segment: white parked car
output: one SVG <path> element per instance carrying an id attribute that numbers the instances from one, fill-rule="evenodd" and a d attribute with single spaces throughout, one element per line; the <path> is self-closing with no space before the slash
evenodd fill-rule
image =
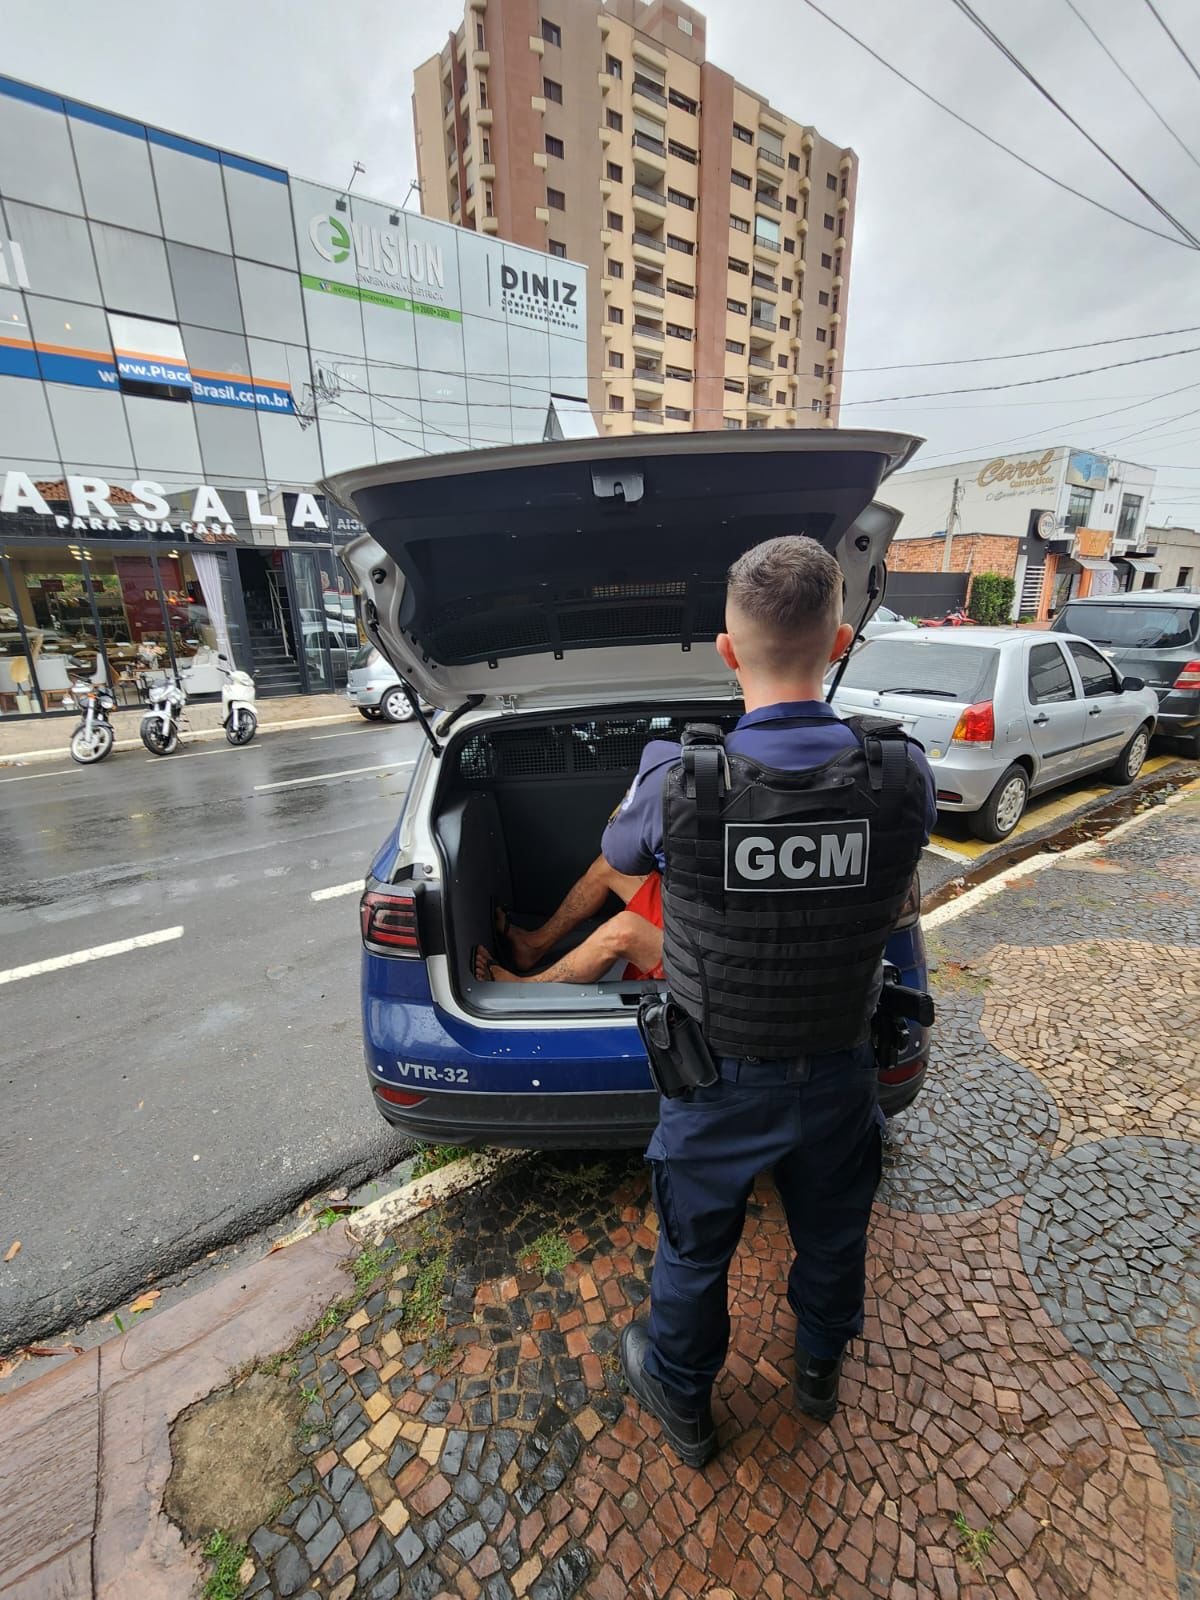
<path id="1" fill-rule="evenodd" d="M 384 720 L 395 723 L 407 722 L 413 718 L 414 712 L 410 697 L 392 666 L 374 645 L 366 644 L 361 647 L 350 663 L 346 690 L 347 698 L 367 720 Z"/>
<path id="2" fill-rule="evenodd" d="M 1116 783 L 1131 784 L 1142 767 L 1157 722 L 1158 698 L 1138 677 L 1123 676 L 1091 642 L 1075 636 L 1017 629 L 975 627 L 961 630 L 916 630 L 868 641 L 851 657 L 833 703 L 842 715 L 894 716 L 924 746 L 936 779 L 938 809 L 966 814 L 975 836 L 995 842 L 1008 836 L 1018 824 L 1030 795 L 1095 771 L 1108 770 Z"/>

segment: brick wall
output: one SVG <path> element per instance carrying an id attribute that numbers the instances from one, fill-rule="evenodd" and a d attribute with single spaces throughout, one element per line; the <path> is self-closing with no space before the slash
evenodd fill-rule
<path id="1" fill-rule="evenodd" d="M 949 568 L 952 572 L 996 573 L 1002 576 L 1015 577 L 1019 540 L 1014 536 L 959 534 L 952 539 Z M 941 571 L 943 566 L 945 543 L 943 538 L 896 539 L 888 551 L 888 567 L 894 571 Z"/>

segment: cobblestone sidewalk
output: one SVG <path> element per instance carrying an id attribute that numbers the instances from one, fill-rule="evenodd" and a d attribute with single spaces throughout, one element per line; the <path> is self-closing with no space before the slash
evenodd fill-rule
<path id="1" fill-rule="evenodd" d="M 363 1303 L 286 1368 L 307 1396 L 305 1466 L 276 1519 L 251 1534 L 247 1594 L 377 1600 L 670 1597 L 886 1597 L 890 1600 L 1193 1600 L 1200 1594 L 1196 1534 L 1200 1519 L 1196 1088 L 1200 1051 L 1200 803 L 1192 797 L 1097 854 L 1053 865 L 944 926 L 933 938 L 941 1012 L 935 1065 L 922 1100 L 895 1122 L 872 1234 L 867 1324 L 846 1365 L 841 1412 L 826 1426 L 797 1414 L 790 1393 L 791 1322 L 780 1292 L 790 1251 L 780 1208 L 768 1185 L 759 1188 L 732 1280 L 734 1343 L 714 1401 L 724 1449 L 701 1473 L 660 1450 L 657 1424 L 621 1395 L 615 1357 L 618 1330 L 644 1303 L 656 1232 L 641 1161 L 533 1158 L 395 1241 Z"/>

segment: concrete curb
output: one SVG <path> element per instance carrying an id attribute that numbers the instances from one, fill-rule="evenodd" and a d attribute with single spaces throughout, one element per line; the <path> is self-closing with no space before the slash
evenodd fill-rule
<path id="1" fill-rule="evenodd" d="M 378 1245 L 391 1230 L 434 1206 L 493 1178 L 502 1170 L 528 1156 L 529 1152 L 505 1150 L 472 1152 L 420 1178 L 415 1178 L 364 1206 L 347 1218 L 346 1229 L 348 1238 L 361 1245 L 369 1243 Z"/>
<path id="2" fill-rule="evenodd" d="M 262 734 L 318 726 L 328 723 L 360 720 L 356 712 L 338 711 L 325 716 L 259 723 L 257 733 Z M 69 757 L 65 746 L 9 754 L 0 753 L 0 768 Z M 214 729 L 187 730 L 180 738 L 181 748 L 194 743 L 224 740 L 224 729 L 219 726 Z M 114 742 L 114 752 L 142 749 L 141 737 L 119 739 Z M 70 719 L 63 718 L 64 724 Z"/>

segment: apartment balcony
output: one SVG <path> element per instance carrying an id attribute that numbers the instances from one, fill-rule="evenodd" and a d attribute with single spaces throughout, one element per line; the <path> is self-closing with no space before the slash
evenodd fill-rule
<path id="1" fill-rule="evenodd" d="M 483 14 L 487 7 L 487 0 L 468 0 L 469 9 Z"/>
<path id="2" fill-rule="evenodd" d="M 746 405 L 747 416 L 770 417 L 773 410 L 769 393 L 763 392 L 756 394 L 752 392 L 747 396 Z"/>
<path id="3" fill-rule="evenodd" d="M 545 152 L 535 151 L 532 157 L 532 162 L 535 167 L 544 171 L 548 169 L 549 157 Z"/>
<path id="4" fill-rule="evenodd" d="M 612 142 L 614 138 L 614 130 L 605 125 L 600 125 L 598 132 L 598 136 L 599 142 L 602 147 L 608 147 Z"/>
<path id="5" fill-rule="evenodd" d="M 490 68 L 490 52 L 485 49 L 475 49 L 471 55 L 471 66 L 477 70 L 485 71 Z"/>
<path id="6" fill-rule="evenodd" d="M 844 282 L 843 274 L 839 271 L 834 276 L 831 282 L 832 289 L 839 289 L 843 286 Z"/>
<path id="7" fill-rule="evenodd" d="M 485 215 L 479 219 L 478 227 L 481 232 L 485 234 L 494 235 L 498 233 L 499 225 L 498 218 L 493 215 Z"/>
<path id="8" fill-rule="evenodd" d="M 633 284 L 632 299 L 635 306 L 640 306 L 653 311 L 661 311 L 665 293 L 661 285 L 635 279 Z"/>
<path id="9" fill-rule="evenodd" d="M 484 181 L 491 181 L 495 179 L 496 173 L 496 168 L 494 162 L 484 162 L 480 164 L 478 171 L 480 179 Z"/>
<path id="10" fill-rule="evenodd" d="M 776 194 L 760 188 L 755 191 L 755 204 L 777 212 L 782 212 L 782 205 Z"/>
<path id="11" fill-rule="evenodd" d="M 636 177 L 645 180 L 648 176 L 652 179 L 665 175 L 667 168 L 667 150 L 664 142 L 639 132 L 635 132 L 632 139 L 634 168 Z"/>
<path id="12" fill-rule="evenodd" d="M 761 259 L 773 262 L 781 256 L 781 244 L 777 241 L 772 241 L 764 235 L 756 233 L 753 237 L 753 254 Z"/>
<path id="13" fill-rule="evenodd" d="M 475 120 L 478 126 L 482 127 L 489 128 L 493 125 L 494 117 L 493 111 L 489 108 L 482 107 L 477 110 L 475 116 Z"/>
<path id="14" fill-rule="evenodd" d="M 764 106 L 760 108 L 759 119 L 760 125 L 765 127 L 770 131 L 782 137 L 786 136 L 788 129 L 788 122 L 782 115 L 769 107 Z"/>
<path id="15" fill-rule="evenodd" d="M 665 382 L 664 373 L 648 368 L 639 368 L 635 367 L 632 374 L 632 387 L 635 395 L 648 395 L 652 398 L 660 398 Z"/>
<path id="16" fill-rule="evenodd" d="M 759 171 L 765 174 L 775 175 L 786 170 L 786 163 L 784 157 L 764 146 L 759 145 L 756 150 L 756 160 Z"/>
<path id="17" fill-rule="evenodd" d="M 632 255 L 636 261 L 654 265 L 661 265 L 661 257 L 665 255 L 665 243 L 660 239 L 642 230 L 634 230 L 632 237 Z"/>
<path id="18" fill-rule="evenodd" d="M 836 209 L 838 213 L 846 213 L 849 208 L 849 200 L 847 196 L 843 195 L 838 198 Z"/>
<path id="19" fill-rule="evenodd" d="M 608 72 L 600 71 L 597 75 L 598 86 L 602 94 L 607 94 L 612 90 L 617 80 Z"/>
<path id="20" fill-rule="evenodd" d="M 751 316 L 749 338 L 752 345 L 772 344 L 778 331 L 778 325 L 776 321 L 759 316 Z"/>
<path id="21" fill-rule="evenodd" d="M 640 99 L 664 110 L 668 107 L 669 102 L 665 94 L 644 79 L 635 74 L 632 86 L 632 94 L 635 101 Z"/>
<path id="22" fill-rule="evenodd" d="M 811 193 L 811 178 L 806 174 L 800 177 L 798 186 L 801 195 L 807 195 Z"/>
<path id="23" fill-rule="evenodd" d="M 759 355 L 751 354 L 748 358 L 748 363 L 750 367 L 761 369 L 769 372 L 774 370 L 774 364 L 769 358 Z"/>
<path id="24" fill-rule="evenodd" d="M 761 291 L 773 296 L 777 296 L 779 292 L 779 287 L 776 279 L 765 274 L 755 271 L 751 277 L 752 288 L 756 291 Z"/>
<path id="25" fill-rule="evenodd" d="M 544 224 L 548 225 L 551 219 L 550 215 L 550 211 L 548 207 L 538 205 L 534 207 L 535 219 Z"/>
<path id="26" fill-rule="evenodd" d="M 793 331 L 789 338 L 789 348 L 793 351 L 800 351 L 803 341 L 798 331 Z"/>
<path id="27" fill-rule="evenodd" d="M 667 216 L 666 196 L 663 191 L 641 183 L 635 182 L 632 187 L 632 207 L 635 217 L 647 219 L 657 224 L 665 221 Z"/>
<path id="28" fill-rule="evenodd" d="M 652 43 L 646 36 L 634 31 L 631 47 L 634 58 L 644 62 L 665 76 L 668 68 L 668 55 L 659 45 Z"/>
<path id="29" fill-rule="evenodd" d="M 631 331 L 631 342 L 635 349 L 648 349 L 655 352 L 666 343 L 662 324 L 655 325 L 635 321 Z"/>
<path id="30" fill-rule="evenodd" d="M 811 151 L 815 143 L 814 134 L 810 131 L 806 130 L 802 137 L 801 144 L 804 151 Z"/>

